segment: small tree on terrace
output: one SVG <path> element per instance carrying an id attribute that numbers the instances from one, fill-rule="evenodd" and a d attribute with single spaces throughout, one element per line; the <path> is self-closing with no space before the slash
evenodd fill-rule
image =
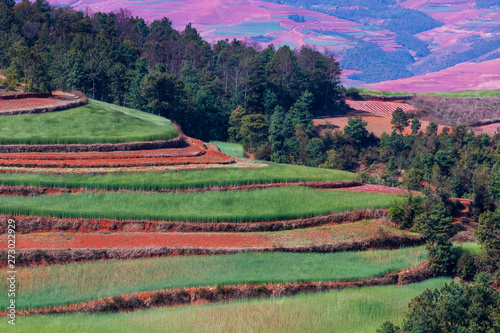
<path id="1" fill-rule="evenodd" d="M 252 114 L 244 116 L 241 120 L 241 125 L 240 134 L 245 145 L 251 148 L 260 144 L 266 141 L 268 132 L 268 125 L 264 116 L 260 114 Z"/>
<path id="2" fill-rule="evenodd" d="M 247 115 L 247 111 L 240 105 L 234 110 L 233 110 L 229 118 L 229 127 L 228 131 L 229 137 L 231 142 L 237 142 L 241 141 L 241 136 L 240 131 L 242 122 L 242 118 Z"/>
<path id="3" fill-rule="evenodd" d="M 393 125 L 393 129 L 397 131 L 401 134 L 403 134 L 404 130 L 409 124 L 408 117 L 401 108 L 398 107 L 394 112 L 392 116 L 391 124 Z"/>
<path id="4" fill-rule="evenodd" d="M 370 134 L 366 129 L 367 122 L 363 121 L 361 117 L 358 117 L 348 117 L 348 125 L 344 127 L 344 133 L 351 136 L 355 141 L 358 146 L 362 144 L 369 138 Z"/>
<path id="5" fill-rule="evenodd" d="M 412 120 L 411 125 L 412 135 L 416 135 L 420 129 L 421 127 L 421 123 L 417 117 L 414 117 Z"/>

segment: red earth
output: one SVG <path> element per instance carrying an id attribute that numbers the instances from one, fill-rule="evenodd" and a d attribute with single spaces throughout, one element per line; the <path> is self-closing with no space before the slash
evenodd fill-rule
<path id="1" fill-rule="evenodd" d="M 410 105 L 402 101 L 395 101 L 391 102 L 383 101 L 376 101 L 372 100 L 366 101 L 362 101 L 346 100 L 346 103 L 353 109 L 359 111 L 363 111 L 379 115 L 388 116 L 392 116 L 393 112 L 398 108 L 402 109 L 405 112 L 413 111 L 417 111 L 417 109 Z"/>
<path id="2" fill-rule="evenodd" d="M 283 247 L 312 246 L 335 244 L 350 241 L 368 239 L 374 236 L 381 227 L 389 234 L 398 235 L 405 233 L 386 226 L 382 220 L 370 220 L 336 225 L 325 225 L 320 227 L 277 232 L 255 232 L 233 233 L 208 232 L 184 233 L 175 232 L 163 233 L 140 233 L 136 232 L 130 233 L 125 232 L 117 233 L 47 233 L 19 234 L 16 238 L 16 249 L 86 249 L 119 248 L 162 247 L 187 247 L 218 248 L 269 248 L 278 246 Z M 6 239 L 7 235 L 1 235 L 0 239 Z M 7 244 L 6 240 L 1 244 Z"/>
<path id="3" fill-rule="evenodd" d="M 478 134 L 482 134 L 485 133 L 490 135 L 494 135 L 498 133 L 500 133 L 500 123 L 495 123 L 491 124 L 481 126 L 475 127 L 474 126 L 473 130 L 477 131 Z"/>
<path id="4" fill-rule="evenodd" d="M 62 153 L 8 153 L 0 155 L 0 171 L 5 172 L 34 173 L 75 173 L 79 174 L 88 173 L 131 172 L 157 172 L 182 169 L 197 169 L 227 167 L 262 167 L 268 165 L 255 163 L 241 159 L 236 159 L 221 152 L 217 146 L 205 143 L 197 139 L 187 138 L 190 146 L 183 148 L 131 151 L 102 152 Z"/>
<path id="5" fill-rule="evenodd" d="M 343 131 L 344 128 L 348 123 L 349 116 L 360 116 L 363 120 L 367 122 L 367 130 L 373 133 L 379 138 L 384 132 L 388 134 L 392 133 L 393 129 L 391 122 L 392 117 L 359 111 L 354 112 L 349 112 L 349 114 L 345 116 L 337 117 L 314 119 L 314 124 L 321 132 L 328 130 L 328 126 L 333 127 L 329 130 L 336 131 Z M 421 120 L 421 129 L 423 132 L 430 122 Z M 406 127 L 404 134 L 408 134 L 412 133 L 410 127 Z M 439 134 L 445 126 L 439 124 L 438 129 Z"/>
<path id="6" fill-rule="evenodd" d="M 52 97 L 48 98 L 28 98 L 18 99 L 4 100 L 0 100 L 0 112 L 27 110 L 39 108 L 47 108 L 66 105 L 69 102 L 73 102 L 78 98 L 70 94 L 61 92 L 53 92 Z"/>

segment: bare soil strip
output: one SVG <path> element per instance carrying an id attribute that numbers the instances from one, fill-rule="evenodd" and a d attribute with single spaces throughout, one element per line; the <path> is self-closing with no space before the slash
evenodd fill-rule
<path id="1" fill-rule="evenodd" d="M 0 116 L 27 114 L 53 112 L 66 110 L 87 104 L 88 100 L 82 93 L 67 93 L 56 91 L 55 93 L 48 94 L 24 93 L 17 95 L 0 96 Z"/>
<path id="2" fill-rule="evenodd" d="M 132 311 L 157 307 L 169 307 L 202 303 L 209 303 L 224 302 L 248 298 L 278 297 L 295 295 L 301 293 L 322 292 L 332 290 L 340 290 L 349 288 L 369 286 L 400 285 L 423 281 L 431 277 L 429 273 L 428 264 L 424 263 L 415 267 L 400 272 L 390 273 L 380 277 L 348 282 L 320 282 L 286 283 L 280 284 L 225 286 L 198 288 L 185 288 L 126 295 L 68 306 L 53 307 L 44 309 L 19 311 L 20 315 L 82 313 L 96 313 L 126 311 Z M 1 316 L 7 313 L 0 313 Z"/>

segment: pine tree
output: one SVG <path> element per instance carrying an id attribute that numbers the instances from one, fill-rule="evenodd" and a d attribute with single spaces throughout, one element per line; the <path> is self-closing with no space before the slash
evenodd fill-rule
<path id="1" fill-rule="evenodd" d="M 398 107 L 394 112 L 392 116 L 391 124 L 393 125 L 393 129 L 397 131 L 402 135 L 405 129 L 409 124 L 408 118 L 407 116 L 402 109 Z"/>
<path id="2" fill-rule="evenodd" d="M 67 84 L 67 88 L 69 89 L 73 89 L 81 91 L 85 93 L 85 74 L 83 64 L 80 59 L 77 59 L 74 64 L 72 69 L 68 76 Z"/>
<path id="3" fill-rule="evenodd" d="M 241 129 L 242 119 L 246 114 L 247 116 L 247 111 L 240 105 L 234 110 L 233 110 L 229 118 L 229 127 L 228 132 L 230 141 L 233 142 L 240 142 L 242 139 L 240 131 Z"/>
<path id="4" fill-rule="evenodd" d="M 417 117 L 414 117 L 412 120 L 411 125 L 412 135 L 417 135 L 421 127 L 421 123 Z"/>

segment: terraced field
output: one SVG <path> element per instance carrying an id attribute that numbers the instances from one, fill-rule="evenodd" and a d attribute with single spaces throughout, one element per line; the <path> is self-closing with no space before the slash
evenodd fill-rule
<path id="1" fill-rule="evenodd" d="M 60 111 L 58 136 L 38 133 L 33 128 L 19 129 L 17 144 L 0 144 L 0 253 L 2 266 L 6 265 L 9 218 L 16 221 L 16 265 L 19 291 L 18 308 L 25 313 L 105 312 L 206 302 L 227 301 L 254 297 L 289 296 L 299 293 L 375 285 L 404 284 L 427 279 L 427 252 L 421 246 L 422 236 L 393 228 L 386 218 L 386 208 L 405 192 L 397 189 L 364 186 L 353 173 L 263 162 L 244 159 L 241 147 L 223 143 L 219 146 L 183 136 L 169 121 L 136 111 L 92 101 L 68 119 L 64 112 L 71 114 L 74 110 Z M 64 122 L 95 111 L 99 116 L 88 118 L 83 131 L 76 135 L 73 129 L 65 129 Z M 36 121 L 52 123 L 55 113 L 3 117 L 37 117 Z M 112 125 L 113 117 L 121 117 L 136 129 Z M 1 297 L 6 297 L 7 281 L 0 282 Z M 106 126 L 110 127 L 114 139 L 104 136 Z M 152 133 L 165 136 L 158 140 Z M 76 323 L 79 317 L 67 317 Z"/>
<path id="2" fill-rule="evenodd" d="M 244 301 L 239 301 L 225 304 L 185 306 L 163 309 L 151 309 L 130 313 L 108 314 L 76 314 L 72 315 L 32 316 L 23 318 L 23 332 L 44 333 L 54 332 L 69 333 L 73 332 L 78 328 L 85 327 L 88 332 L 108 332 L 127 331 L 158 332 L 158 327 L 168 327 L 170 332 L 212 332 L 217 331 L 234 332 L 245 326 L 247 332 L 316 332 L 331 331 L 337 333 L 349 332 L 364 333 L 371 333 L 386 320 L 400 323 L 408 302 L 427 288 L 439 288 L 450 279 L 442 278 L 403 286 L 377 286 L 309 294 Z M 0 329 L 7 329 L 6 322 L 0 322 Z"/>

